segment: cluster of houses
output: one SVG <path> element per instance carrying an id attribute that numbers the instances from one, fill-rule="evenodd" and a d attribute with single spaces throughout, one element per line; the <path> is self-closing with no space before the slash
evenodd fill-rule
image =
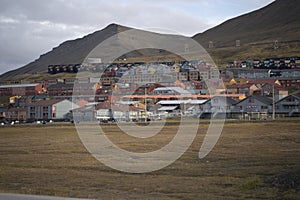
<path id="1" fill-rule="evenodd" d="M 65 73 L 76 73 L 84 71 L 105 71 L 106 76 L 120 76 L 124 74 L 128 70 L 138 66 L 147 64 L 143 62 L 127 63 L 113 63 L 109 64 L 101 63 L 101 59 L 97 59 L 97 62 L 90 62 L 87 64 L 66 64 L 48 65 L 48 74 Z M 237 60 L 227 63 L 226 68 L 240 68 L 263 69 L 300 69 L 300 57 L 287 57 L 285 58 L 267 58 L 263 60 L 257 59 Z M 155 65 L 157 70 L 158 65 L 171 67 L 181 72 L 185 72 L 190 70 L 191 65 L 195 66 L 200 65 L 206 65 L 206 63 L 201 61 L 195 60 L 190 61 L 170 62 L 153 62 L 149 65 Z"/>
<path id="2" fill-rule="evenodd" d="M 289 57 L 285 58 L 268 58 L 264 60 L 255 59 L 243 60 L 245 61 L 238 60 L 231 62 L 228 63 L 226 67 L 229 68 L 246 68 L 265 69 L 291 69 L 300 68 L 300 57 Z"/>
<path id="3" fill-rule="evenodd" d="M 281 79 L 269 78 L 263 78 L 251 79 L 239 76 L 235 77 L 206 63 L 198 61 L 186 61 L 177 63 L 119 64 L 112 64 L 108 66 L 100 65 L 87 65 L 86 69 L 92 69 L 96 66 L 101 72 L 101 76 L 95 73 L 88 77 L 45 80 L 34 83 L 12 82 L 0 84 L 0 121 L 25 121 L 48 120 L 58 121 L 73 120 L 74 116 L 78 121 L 94 120 L 136 121 L 143 120 L 155 120 L 167 117 L 210 117 L 225 116 L 231 118 L 257 118 L 268 117 L 274 114 L 282 116 L 299 116 L 300 103 L 299 88 L 291 92 L 287 82 Z M 300 87 L 300 77 L 296 76 L 292 88 Z"/>
<path id="4" fill-rule="evenodd" d="M 172 82 L 176 80 L 185 81 L 199 81 L 211 79 L 217 79 L 221 77 L 228 78 L 267 79 L 277 79 L 283 87 L 295 90 L 300 90 L 300 58 L 296 57 L 294 58 L 270 58 L 263 61 L 257 60 L 257 59 L 245 61 L 235 61 L 228 64 L 226 68 L 217 69 L 217 68 L 205 62 L 196 60 L 177 62 L 160 62 L 144 63 L 140 62 L 132 63 L 114 63 L 110 64 L 98 63 L 94 63 L 70 65 L 50 65 L 48 68 L 49 73 L 76 72 L 85 72 L 85 71 L 102 73 L 102 77 L 101 84 L 108 85 L 118 83 L 147 82 Z M 282 66 L 286 64 L 286 68 Z"/>
<path id="5" fill-rule="evenodd" d="M 257 89 L 258 86 L 247 84 L 247 87 L 242 87 L 243 91 L 246 95 L 223 94 L 209 95 L 193 94 L 190 90 L 186 90 L 180 87 L 151 87 L 147 87 L 143 94 L 139 94 L 125 95 L 120 98 L 116 96 L 110 96 L 109 100 L 99 101 L 88 101 L 88 99 L 81 99 L 80 96 L 71 100 L 62 98 L 50 99 L 46 94 L 40 94 L 36 90 L 36 95 L 31 98 L 30 102 L 18 102 L 17 99 L 10 102 L 9 108 L 0 108 L 0 118 L 4 121 L 24 121 L 31 122 L 39 120 L 47 120 L 60 121 L 73 120 L 74 116 L 77 121 L 85 121 L 96 120 L 105 121 L 109 120 L 120 121 L 156 120 L 168 117 L 180 117 L 184 116 L 189 117 L 205 118 L 221 116 L 231 118 L 243 118 L 247 117 L 252 118 L 266 118 L 272 115 L 273 109 L 277 116 L 300 116 L 300 94 L 296 93 L 288 95 L 280 86 L 275 86 L 276 83 L 272 84 L 263 84 L 261 88 Z M 227 89 L 232 90 L 233 85 Z M 34 87 L 28 85 L 25 87 Z"/>

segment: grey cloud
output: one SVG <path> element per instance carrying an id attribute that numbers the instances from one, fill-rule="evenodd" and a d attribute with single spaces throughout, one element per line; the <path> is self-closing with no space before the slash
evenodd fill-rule
<path id="1" fill-rule="evenodd" d="M 38 58 L 41 54 L 45 53 L 66 40 L 78 38 L 95 31 L 103 28 L 112 22 L 131 27 L 151 29 L 149 28 L 167 29 L 187 35 L 191 35 L 203 31 L 209 27 L 209 22 L 205 19 L 199 19 L 199 16 L 189 13 L 189 11 L 179 6 L 185 4 L 193 5 L 196 3 L 205 2 L 208 0 L 188 0 L 183 2 L 178 0 L 173 1 L 169 0 L 146 0 L 142 1 L 138 0 L 116 0 L 112 1 L 98 0 L 53 0 L 49 1 L 39 0 L 0 0 L 0 74 L 10 69 L 22 66 Z"/>

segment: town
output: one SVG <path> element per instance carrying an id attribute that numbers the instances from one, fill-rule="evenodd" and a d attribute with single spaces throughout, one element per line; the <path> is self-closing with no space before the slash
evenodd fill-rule
<path id="1" fill-rule="evenodd" d="M 0 93 L 1 101 L 0 116 L 2 125 L 29 122 L 36 122 L 73 121 L 74 116 L 81 121 L 88 121 L 96 119 L 102 122 L 115 121 L 140 121 L 159 120 L 167 118 L 185 117 L 198 118 L 224 117 L 235 119 L 265 119 L 300 116 L 300 72 L 299 59 L 289 59 L 284 63 L 288 67 L 277 66 L 277 59 L 273 59 L 271 67 L 262 67 L 261 63 L 268 63 L 269 66 L 270 62 L 258 62 L 254 60 L 251 65 L 232 65 L 225 68 L 216 68 L 211 64 L 197 60 L 174 62 L 128 63 L 116 63 L 108 64 L 92 62 L 74 65 L 48 66 L 48 74 L 65 73 L 79 73 L 92 72 L 89 76 L 77 78 L 52 79 L 34 82 L 24 81 L 10 81 L 2 82 L 0 86 Z M 258 69 L 257 65 L 265 69 Z M 277 73 L 273 74 L 275 68 Z"/>
<path id="2" fill-rule="evenodd" d="M 235 0 L 161 1 L 100 1 L 96 0 L 82 1 L 67 0 L 39 1 L 35 0 L 17 1 L 2 0 L 0 16 L 0 51 L 0 200 L 47 199 L 51 200 L 132 199 L 175 200 L 226 199 L 299 199 L 300 195 L 300 33 L 300 0 L 285 0 L 239 1 Z"/>

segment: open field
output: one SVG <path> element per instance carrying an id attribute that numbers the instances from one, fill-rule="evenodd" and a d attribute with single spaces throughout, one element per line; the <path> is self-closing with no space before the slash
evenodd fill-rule
<path id="1" fill-rule="evenodd" d="M 178 160 L 164 169 L 146 174 L 134 174 L 122 173 L 109 168 L 99 162 L 88 153 L 82 144 L 76 132 L 74 125 L 67 124 L 25 125 L 0 127 L 0 192 L 11 193 L 36 194 L 70 197 L 76 197 L 100 199 L 299 199 L 300 171 L 300 119 L 299 120 L 252 123 L 248 122 L 240 123 L 226 123 L 221 136 L 217 144 L 208 156 L 200 160 L 198 154 L 208 124 L 204 123 L 200 124 L 197 137 L 186 153 Z M 139 139 L 134 139 L 120 132 L 116 126 L 110 125 L 102 126 L 109 138 L 122 148 L 133 151 L 142 152 L 153 151 L 168 143 L 173 137 L 177 129 L 177 125 L 170 125 L 162 130 L 160 134 L 143 142 Z"/>

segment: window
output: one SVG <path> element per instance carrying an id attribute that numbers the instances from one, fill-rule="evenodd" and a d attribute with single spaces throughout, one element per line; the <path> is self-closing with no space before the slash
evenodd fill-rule
<path id="1" fill-rule="evenodd" d="M 30 117 L 31 119 L 35 118 L 35 113 L 30 113 Z"/>
<path id="2" fill-rule="evenodd" d="M 43 106 L 43 112 L 48 112 L 48 107 L 47 106 Z"/>
<path id="3" fill-rule="evenodd" d="M 295 100 L 295 98 L 291 97 L 290 98 L 289 97 L 287 101 L 290 102 L 294 102 Z"/>

